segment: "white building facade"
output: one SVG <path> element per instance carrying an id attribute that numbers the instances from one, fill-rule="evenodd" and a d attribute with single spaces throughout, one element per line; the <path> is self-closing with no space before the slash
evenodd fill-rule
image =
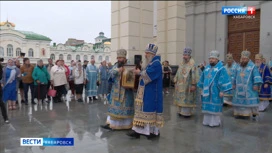
<path id="1" fill-rule="evenodd" d="M 95 59 L 96 63 L 96 65 L 99 65 L 103 60 L 107 60 L 105 61 L 109 62 L 111 61 L 110 54 L 111 51 L 109 42 L 105 42 L 104 45 L 103 49 L 99 49 L 95 50 L 93 48 L 93 44 L 84 44 L 84 45 L 79 47 L 71 46 L 66 46 L 63 44 L 61 44 L 61 43 L 55 46 L 51 46 L 50 49 L 50 58 L 51 58 L 55 61 L 59 59 L 63 59 L 65 62 L 65 64 L 70 65 L 71 61 L 74 60 L 74 61 L 81 60 L 82 62 L 85 60 L 90 61 L 91 59 Z"/>
<path id="2" fill-rule="evenodd" d="M 46 59 L 50 57 L 50 45 L 51 39 L 47 37 L 33 32 L 27 31 L 23 31 L 15 30 L 15 24 L 12 23 L 7 21 L 8 22 L 1 22 L 0 25 L 0 57 L 4 57 L 5 63 L 8 59 L 12 58 L 16 58 L 19 57 L 21 52 L 26 54 L 24 56 L 29 58 L 31 63 L 36 63 L 38 59 Z"/>
<path id="3" fill-rule="evenodd" d="M 95 40 L 96 41 L 95 45 L 91 43 L 85 43 L 80 46 L 67 46 L 61 43 L 57 45 L 49 46 L 52 40 L 45 36 L 29 31 L 23 31 L 15 29 L 15 24 L 7 21 L 0 23 L 0 57 L 4 57 L 4 62 L 11 58 L 18 58 L 22 63 L 22 58 L 20 57 L 20 53 L 25 53 L 25 57 L 29 57 L 31 64 L 36 64 L 38 59 L 43 59 L 44 63 L 47 63 L 48 58 L 52 58 L 55 62 L 58 59 L 63 59 L 67 65 L 70 65 L 72 59 L 75 61 L 80 60 L 82 61 L 86 60 L 90 61 L 93 58 L 98 66 L 103 60 L 110 62 L 111 60 L 110 56 L 111 48 L 111 44 L 110 39 L 105 37 L 103 32 L 100 33 L 100 36 L 96 37 Z M 104 42 L 106 38 L 108 41 Z"/>

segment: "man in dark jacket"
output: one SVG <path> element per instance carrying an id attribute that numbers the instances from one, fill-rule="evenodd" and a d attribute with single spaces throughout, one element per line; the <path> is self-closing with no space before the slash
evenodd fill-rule
<path id="1" fill-rule="evenodd" d="M 3 118 L 6 124 L 10 123 L 9 122 L 7 112 L 5 103 L 2 101 L 2 85 L 0 85 L 0 106 Z M 2 79 L 3 71 L 2 62 L 4 61 L 2 57 L 0 60 L 0 81 Z"/>
<path id="2" fill-rule="evenodd" d="M 82 66 L 84 71 L 86 72 L 87 64 L 88 66 L 89 61 L 85 60 L 84 59 L 83 65 L 84 66 Z M 84 100 L 87 101 L 87 98 L 85 94 Z M 86 92 L 86 87 L 87 87 L 84 83 L 84 88 Z"/>
<path id="3" fill-rule="evenodd" d="M 48 64 L 45 66 L 49 74 L 50 74 L 51 68 L 54 66 L 53 61 L 50 57 L 48 60 Z M 50 79 L 47 87 L 47 89 L 48 91 L 51 85 Z"/>
<path id="4" fill-rule="evenodd" d="M 84 60 L 83 67 L 85 71 L 87 67 L 87 66 L 89 62 L 90 61 Z"/>

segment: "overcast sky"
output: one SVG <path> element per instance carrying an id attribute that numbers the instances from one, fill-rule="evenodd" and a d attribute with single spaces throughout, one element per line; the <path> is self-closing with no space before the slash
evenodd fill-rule
<path id="1" fill-rule="evenodd" d="M 60 2 L 48 1 L 15 2 L 10 1 L 6 2 L 0 1 L 0 6 L 1 22 L 8 20 L 16 25 L 15 29 L 18 30 L 32 31 L 33 32 L 44 35 L 52 39 L 51 45 L 53 42 L 60 43 L 64 43 L 69 38 L 74 38 L 78 39 L 83 40 L 88 43 L 94 43 L 94 38 L 98 36 L 99 32 L 103 31 L 106 37 L 111 38 L 111 1 L 82 1 L 78 2 L 74 1 L 64 1 Z"/>

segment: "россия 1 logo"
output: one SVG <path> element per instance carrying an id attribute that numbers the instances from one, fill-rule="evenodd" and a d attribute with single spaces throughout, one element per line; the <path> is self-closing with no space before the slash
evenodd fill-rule
<path id="1" fill-rule="evenodd" d="M 256 12 L 255 7 L 249 7 L 233 6 L 223 6 L 222 9 L 222 15 L 255 15 Z"/>

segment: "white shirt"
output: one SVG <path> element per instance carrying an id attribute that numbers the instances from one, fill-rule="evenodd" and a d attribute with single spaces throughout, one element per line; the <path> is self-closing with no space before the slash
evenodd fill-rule
<path id="1" fill-rule="evenodd" d="M 83 67 L 81 69 L 81 74 L 78 69 L 79 68 L 74 67 L 73 74 L 74 80 L 74 84 L 83 84 L 85 79 L 85 71 Z"/>
<path id="2" fill-rule="evenodd" d="M 67 84 L 67 81 L 65 73 L 66 71 L 64 67 L 60 66 L 60 67 L 56 65 L 55 65 L 51 68 L 50 75 L 50 79 L 53 80 L 54 84 L 54 86 L 59 86 Z"/>

